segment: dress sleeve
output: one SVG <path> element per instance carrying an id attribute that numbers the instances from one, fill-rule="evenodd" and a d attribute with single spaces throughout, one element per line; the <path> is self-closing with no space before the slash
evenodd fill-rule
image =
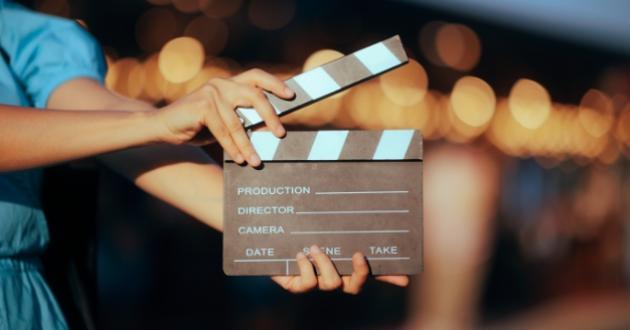
<path id="1" fill-rule="evenodd" d="M 21 83 L 32 104 L 37 107 L 46 107 L 49 96 L 57 87 L 70 80 L 81 77 L 90 78 L 103 83 L 106 71 L 106 65 L 102 50 L 94 38 L 82 27 L 77 23 L 71 20 L 59 18 L 34 12 L 10 1 L 4 1 L 4 5 L 0 7 L 0 45 L 9 58 L 9 64 L 16 77 Z"/>

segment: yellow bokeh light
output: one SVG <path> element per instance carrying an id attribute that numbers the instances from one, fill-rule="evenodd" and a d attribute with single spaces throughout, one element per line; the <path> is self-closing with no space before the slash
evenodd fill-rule
<path id="1" fill-rule="evenodd" d="M 252 0 L 249 5 L 248 10 L 248 16 L 250 23 L 258 28 L 265 30 L 277 30 L 287 25 L 293 18 L 295 14 L 295 4 L 293 0 Z"/>
<path id="2" fill-rule="evenodd" d="M 333 61 L 344 56 L 344 54 L 338 51 L 330 49 L 323 49 L 315 52 L 308 57 L 305 62 L 303 66 L 303 72 L 307 71 L 322 65 L 329 62 Z M 340 98 L 347 94 L 347 90 L 331 96 L 333 98 Z"/>
<path id="3" fill-rule="evenodd" d="M 361 128 L 376 129 L 381 128 L 382 124 L 380 119 L 378 106 L 379 99 L 384 97 L 383 93 L 378 83 L 370 81 L 352 89 L 348 95 L 344 100 L 347 100 L 344 104 L 354 124 Z"/>
<path id="4" fill-rule="evenodd" d="M 131 58 L 124 58 L 117 61 L 110 67 L 108 75 L 106 78 L 106 86 L 111 89 L 123 95 L 134 98 L 138 97 L 142 91 L 146 80 L 142 66 L 137 59 Z"/>
<path id="5" fill-rule="evenodd" d="M 435 46 L 437 55 L 440 61 L 445 65 L 460 71 L 468 71 L 475 67 L 479 61 L 481 53 L 481 43 L 476 33 L 471 29 L 464 25 L 458 24 L 446 24 L 439 27 L 436 33 L 435 40 Z"/>
<path id="6" fill-rule="evenodd" d="M 593 89 L 587 91 L 581 100 L 578 112 L 578 119 L 583 128 L 591 135 L 597 138 L 602 136 L 609 132 L 614 122 L 614 109 L 612 101 L 609 97 L 600 91 Z"/>
<path id="7" fill-rule="evenodd" d="M 474 127 L 479 127 L 487 124 L 494 114 L 496 103 L 496 98 L 493 90 L 486 82 L 479 78 L 471 76 L 466 76 L 459 79 L 453 88 L 450 98 L 450 104 L 456 116 L 465 124 Z"/>
<path id="8" fill-rule="evenodd" d="M 158 67 L 158 55 L 156 52 L 144 61 L 143 66 L 146 78 L 146 82 L 144 87 L 143 94 L 147 96 L 151 101 L 156 102 L 162 99 L 162 85 L 167 83 L 166 82 L 163 76 L 162 76 Z"/>
<path id="9" fill-rule="evenodd" d="M 448 119 L 450 124 L 450 128 L 447 133 L 446 137 L 449 141 L 457 143 L 467 143 L 471 141 L 482 134 L 485 130 L 487 125 L 477 126 L 473 126 L 469 125 L 461 120 L 455 113 L 451 103 L 449 101 L 449 106 L 447 109 Z"/>
<path id="10" fill-rule="evenodd" d="M 525 79 L 519 79 L 514 85 L 510 92 L 508 102 L 510 111 L 519 124 L 529 129 L 535 129 L 541 126 L 548 117 L 551 109 L 551 99 L 546 89 L 541 85 L 533 80 Z"/>
<path id="11" fill-rule="evenodd" d="M 162 75 L 164 76 L 166 80 L 172 83 L 182 83 L 193 78 L 201 69 L 203 65 L 205 56 L 202 44 L 196 39 L 188 37 L 179 37 L 168 42 L 161 50 L 158 59 L 158 66 Z"/>
<path id="12" fill-rule="evenodd" d="M 328 49 L 323 49 L 315 52 L 308 57 L 305 62 L 303 66 L 303 71 L 307 71 L 322 65 L 340 58 L 344 56 L 344 54 L 336 50 Z"/>
<path id="13" fill-rule="evenodd" d="M 415 105 L 421 102 L 426 93 L 428 85 L 428 80 L 426 72 L 422 66 L 417 61 L 410 59 L 408 64 L 381 76 L 379 80 L 385 96 L 393 103 L 404 107 Z"/>
<path id="14" fill-rule="evenodd" d="M 526 129 L 517 123 L 508 108 L 508 104 L 507 100 L 503 99 L 497 103 L 496 112 L 486 133 L 489 140 L 502 151 L 509 155 L 519 157 L 525 155 L 525 147 L 531 137 L 531 130 Z"/>

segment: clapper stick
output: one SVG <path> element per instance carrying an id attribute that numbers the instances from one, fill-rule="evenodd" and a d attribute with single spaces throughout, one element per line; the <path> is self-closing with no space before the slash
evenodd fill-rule
<path id="1" fill-rule="evenodd" d="M 284 82 L 296 93 L 295 99 L 289 101 L 281 99 L 270 93 L 264 92 L 279 116 L 284 115 L 320 100 L 328 96 L 344 90 L 364 81 L 382 74 L 407 63 L 408 59 L 401 42 L 400 37 L 397 35 L 390 38 L 318 67 L 288 79 Z M 238 107 L 235 111 L 247 129 L 264 122 L 254 108 Z"/>

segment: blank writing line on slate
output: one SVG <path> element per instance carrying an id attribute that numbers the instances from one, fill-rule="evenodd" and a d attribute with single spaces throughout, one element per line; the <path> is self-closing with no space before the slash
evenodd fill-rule
<path id="1" fill-rule="evenodd" d="M 275 262 L 295 262 L 295 259 L 281 258 L 275 259 L 234 259 L 233 261 L 236 263 L 254 263 Z M 367 260 L 384 261 L 406 260 L 410 260 L 410 257 L 367 257 Z M 352 257 L 336 257 L 338 258 L 332 257 L 334 258 L 329 258 L 333 261 L 352 261 Z"/>
<path id="2" fill-rule="evenodd" d="M 409 233 L 411 230 L 330 230 L 328 231 L 294 231 L 289 234 L 301 235 L 318 234 L 398 234 Z"/>
<path id="3" fill-rule="evenodd" d="M 349 214 L 394 214 L 409 213 L 409 209 L 403 209 L 399 210 L 362 210 L 340 211 L 299 211 L 295 214 L 308 215 L 326 215 Z"/>
<path id="4" fill-rule="evenodd" d="M 340 195 L 361 194 L 405 194 L 409 192 L 408 190 L 393 190 L 389 191 L 341 191 L 319 192 L 315 192 L 316 195 Z"/>

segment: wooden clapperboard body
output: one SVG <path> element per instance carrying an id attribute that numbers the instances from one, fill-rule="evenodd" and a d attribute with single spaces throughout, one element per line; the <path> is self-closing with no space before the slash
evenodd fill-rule
<path id="1" fill-rule="evenodd" d="M 302 251 L 307 253 L 310 246 L 317 243 L 328 254 L 341 274 L 350 274 L 352 270 L 351 257 L 358 250 L 367 257 L 372 274 L 414 274 L 422 270 L 422 140 L 419 132 L 412 130 L 386 130 L 382 131 L 290 131 L 284 139 L 278 139 L 268 132 L 255 132 L 251 134 L 252 143 L 264 162 L 260 169 L 239 165 L 227 158 L 224 162 L 225 193 L 224 212 L 225 217 L 224 236 L 224 272 L 229 275 L 254 275 L 299 274 L 295 259 L 296 253 Z"/>

